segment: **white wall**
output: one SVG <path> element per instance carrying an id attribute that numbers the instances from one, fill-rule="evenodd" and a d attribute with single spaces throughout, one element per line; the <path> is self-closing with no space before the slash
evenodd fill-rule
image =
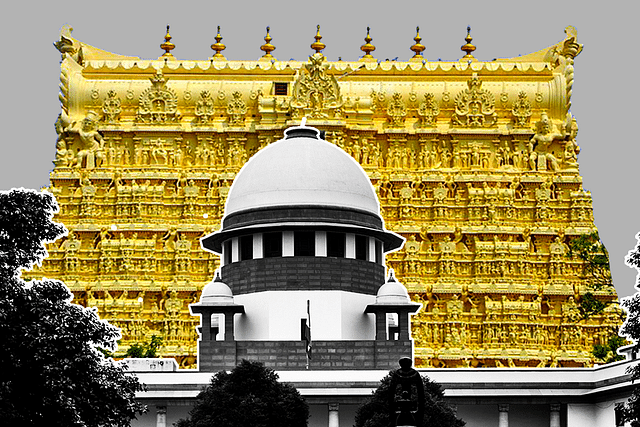
<path id="1" fill-rule="evenodd" d="M 300 340 L 300 319 L 307 317 L 307 300 L 310 301 L 312 340 L 375 340 L 375 317 L 371 314 L 363 314 L 367 305 L 375 302 L 374 296 L 342 291 L 268 291 L 235 296 L 235 303 L 244 305 L 246 314 L 235 316 L 235 340 Z"/>

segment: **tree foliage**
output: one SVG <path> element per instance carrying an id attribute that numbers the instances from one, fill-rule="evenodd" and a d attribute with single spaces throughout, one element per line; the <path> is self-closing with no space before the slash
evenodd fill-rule
<path id="1" fill-rule="evenodd" d="M 438 383 L 431 381 L 427 376 L 422 376 L 424 390 L 425 404 L 424 415 L 422 426 L 429 427 L 463 427 L 466 423 L 462 420 L 457 418 L 453 410 L 444 400 L 444 390 Z M 390 386 L 392 377 L 391 373 L 382 379 L 379 386 L 368 400 L 357 409 L 355 419 L 355 427 L 388 427 L 393 425 L 389 417 L 389 394 L 391 393 Z M 413 393 L 414 400 L 417 393 Z M 393 391 L 398 393 L 398 390 Z"/>
<path id="2" fill-rule="evenodd" d="M 230 372 L 219 372 L 212 377 L 211 382 L 198 396 L 194 408 L 190 411 L 189 418 L 180 420 L 175 426 L 180 427 L 210 427 L 214 426 L 237 427 L 270 427 L 274 426 L 283 427 L 306 427 L 309 414 L 309 409 L 307 404 L 296 389 L 290 385 L 279 382 L 277 374 L 260 363 L 244 360 Z"/>
<path id="3" fill-rule="evenodd" d="M 584 262 L 583 278 L 586 279 L 591 286 L 596 289 L 600 289 L 606 286 L 612 286 L 612 281 L 609 257 L 608 252 L 600 240 L 598 233 L 599 232 L 595 231 L 591 233 L 579 236 L 571 240 L 569 246 L 569 257 L 576 257 Z"/>
<path id="4" fill-rule="evenodd" d="M 47 254 L 42 242 L 52 241 L 65 232 L 64 227 L 52 222 L 52 215 L 58 209 L 55 200 L 51 194 L 24 190 L 13 190 L 9 192 L 0 192 L 0 341 L 3 347 L 0 356 L 0 415 L 4 426 L 125 426 L 143 407 L 135 401 L 135 391 L 142 389 L 136 377 L 125 374 L 125 367 L 105 358 L 98 348 L 113 349 L 120 334 L 116 328 L 99 319 L 95 311 L 70 303 L 73 295 L 62 282 L 48 279 L 26 283 L 19 277 L 20 268 L 29 268 Z"/>
<path id="5" fill-rule="evenodd" d="M 130 346 L 127 351 L 125 355 L 126 358 L 154 358 L 157 356 L 157 352 L 158 348 L 162 345 L 162 337 L 156 336 L 154 334 L 149 342 L 141 343 L 136 343 Z"/>
<path id="6" fill-rule="evenodd" d="M 629 252 L 625 260 L 628 266 L 638 270 L 638 274 L 635 285 L 637 292 L 630 297 L 623 299 L 622 304 L 627 311 L 628 315 L 621 329 L 621 334 L 627 337 L 634 342 L 634 351 L 640 351 L 640 232 L 636 237 L 638 241 L 635 248 Z M 630 422 L 632 427 L 640 427 L 640 387 L 636 385 L 631 397 L 625 406 L 623 412 L 623 416 L 626 422 Z M 640 365 L 636 365 L 628 369 L 634 380 L 640 379 Z"/>

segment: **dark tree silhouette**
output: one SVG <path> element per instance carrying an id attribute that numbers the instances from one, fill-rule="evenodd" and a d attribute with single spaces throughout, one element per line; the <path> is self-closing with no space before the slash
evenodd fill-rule
<path id="1" fill-rule="evenodd" d="M 634 342 L 634 352 L 640 351 L 640 233 L 636 235 L 638 242 L 633 250 L 629 252 L 625 260 L 628 266 L 638 270 L 638 274 L 635 286 L 637 292 L 630 297 L 623 299 L 622 304 L 628 314 L 626 320 L 621 329 L 621 334 L 625 336 Z M 640 386 L 636 384 L 631 397 L 623 409 L 623 417 L 625 421 L 630 423 L 632 427 L 640 427 Z M 640 379 L 640 366 L 636 365 L 628 369 L 634 380 Z"/>
<path id="2" fill-rule="evenodd" d="M 24 282 L 20 277 L 20 269 L 39 263 L 46 253 L 43 243 L 53 241 L 65 232 L 64 227 L 51 221 L 58 206 L 50 193 L 29 190 L 14 190 L 0 193 L 0 340 L 2 347 L 0 355 L 0 412 L 3 426 L 128 426 L 131 419 L 144 408 L 135 401 L 135 392 L 141 388 L 137 378 L 125 373 L 125 367 L 105 358 L 98 348 L 113 349 L 120 334 L 116 328 L 99 319 L 94 310 L 71 304 L 72 294 L 62 282 L 51 280 Z"/>
<path id="3" fill-rule="evenodd" d="M 248 426 L 257 427 L 306 427 L 309 414 L 309 410 L 306 402 L 295 388 L 287 384 L 279 382 L 277 374 L 260 363 L 243 360 L 240 364 L 229 373 L 222 371 L 213 376 L 210 384 L 198 395 L 196 404 L 190 412 L 189 417 L 178 422 L 176 427 L 211 427 L 215 426 L 236 427 L 244 427 Z"/>
<path id="4" fill-rule="evenodd" d="M 444 390 L 438 383 L 431 381 L 427 376 L 422 376 L 422 381 L 424 389 L 424 413 L 422 423 L 422 427 L 461 427 L 465 426 L 465 421 L 457 418 L 453 410 L 444 400 Z M 369 400 L 359 407 L 356 413 L 355 422 L 355 427 L 388 427 L 394 425 L 394 420 L 391 420 L 389 415 L 390 411 L 389 407 L 392 378 L 391 373 L 381 380 L 381 383 L 369 399 Z M 399 397 L 399 387 L 393 392 Z M 415 399 L 418 393 L 412 393 L 412 400 Z M 415 405 L 417 408 L 417 401 Z"/>

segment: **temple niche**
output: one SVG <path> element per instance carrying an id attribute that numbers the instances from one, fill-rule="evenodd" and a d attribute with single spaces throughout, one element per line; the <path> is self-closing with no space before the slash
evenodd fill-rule
<path id="1" fill-rule="evenodd" d="M 578 166 L 578 124 L 570 111 L 575 57 L 582 51 L 574 28 L 568 27 L 565 38 L 553 46 L 520 57 L 483 62 L 473 57 L 471 42 L 464 45 L 465 58 L 452 61 L 431 61 L 422 57 L 423 45 L 411 46 L 419 60 L 376 62 L 373 41 L 368 35 L 361 60 L 328 61 L 318 28 L 308 60 L 279 61 L 270 54 L 275 45 L 264 45 L 265 57 L 231 62 L 219 53 L 225 48 L 217 37 L 212 58 L 181 62 L 170 53 L 175 46 L 163 43 L 164 56 L 151 60 L 114 55 L 75 40 L 67 28 L 56 45 L 61 53 L 61 112 L 56 125 L 58 137 L 50 188 L 61 206 L 56 218 L 71 231 L 65 240 L 48 245 L 49 258 L 31 275 L 62 279 L 71 289 L 77 302 L 92 307 L 124 331 L 118 354 L 154 335 L 163 337 L 161 355 L 176 357 L 182 367 L 194 367 L 198 318 L 189 315 L 188 305 L 198 300 L 203 286 L 212 280 L 220 259 L 201 249 L 199 239 L 218 229 L 228 191 L 238 170 L 252 155 L 282 136 L 282 130 L 305 118 L 363 166 L 376 190 L 387 229 L 405 237 L 405 248 L 388 256 L 387 263 L 423 309 L 412 319 L 416 367 L 593 366 L 592 345 L 604 344 L 621 323 L 614 287 L 595 288 L 585 274 L 585 264 L 568 254 L 568 246 L 575 237 L 595 231 L 590 193 L 583 188 Z M 603 313 L 583 319 L 577 307 L 587 292 L 609 305 Z"/>

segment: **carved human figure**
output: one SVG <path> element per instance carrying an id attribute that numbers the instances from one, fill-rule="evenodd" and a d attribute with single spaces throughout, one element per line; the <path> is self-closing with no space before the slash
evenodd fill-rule
<path id="1" fill-rule="evenodd" d="M 546 112 L 542 112 L 540 121 L 537 124 L 537 133 L 533 136 L 529 142 L 529 164 L 532 170 L 547 170 L 548 166 L 553 171 L 558 171 L 558 161 L 555 156 L 551 153 L 550 148 L 551 144 L 556 140 L 563 139 L 563 134 L 554 130 L 554 127 L 549 118 Z"/>
<path id="2" fill-rule="evenodd" d="M 79 167 L 84 167 L 91 169 L 101 164 L 104 159 L 104 140 L 102 136 L 96 129 L 96 125 L 99 118 L 95 112 L 89 111 L 84 119 L 73 123 L 64 130 L 67 132 L 79 135 L 80 146 L 76 155 L 76 162 Z"/>

